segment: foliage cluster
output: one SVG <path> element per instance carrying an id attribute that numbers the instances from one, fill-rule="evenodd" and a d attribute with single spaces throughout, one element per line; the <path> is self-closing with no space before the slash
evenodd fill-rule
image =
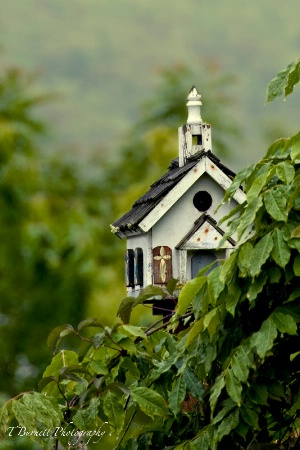
<path id="1" fill-rule="evenodd" d="M 78 322 L 86 312 L 88 300 L 92 294 L 100 286 L 99 266 L 104 266 L 110 254 L 99 243 L 105 242 L 104 223 L 107 205 L 100 202 L 106 187 L 100 176 L 88 179 L 77 163 L 69 161 L 62 152 L 47 152 L 43 150 L 47 130 L 44 124 L 36 118 L 44 103 L 49 100 L 49 95 L 35 94 L 34 79 L 19 69 L 10 69 L 1 74 L 0 83 L 0 237 L 1 241 L 0 262 L 0 350 L 2 357 L 0 372 L 0 392 L 13 395 L 21 389 L 29 389 L 32 385 L 32 376 L 46 367 L 49 355 L 45 348 L 36 344 L 45 341 L 47 336 L 58 320 L 69 321 L 71 316 Z"/>
<path id="2" fill-rule="evenodd" d="M 84 434 L 89 446 L 93 443 L 92 431 L 107 424 L 116 439 L 115 447 L 121 450 L 158 449 L 195 450 L 234 449 L 299 448 L 300 410 L 299 372 L 300 368 L 299 328 L 300 226 L 299 210 L 300 172 L 300 133 L 291 138 L 278 140 L 269 148 L 264 158 L 238 174 L 225 194 L 224 201 L 229 200 L 240 185 L 244 186 L 247 200 L 233 212 L 239 214 L 238 221 L 232 214 L 223 220 L 230 220 L 230 235 L 235 234 L 239 239 L 239 245 L 230 257 L 206 276 L 204 269 L 180 291 L 176 312 L 167 324 L 157 323 L 147 329 L 129 324 L 130 311 L 148 298 L 159 295 L 163 298 L 172 295 L 176 285 L 173 279 L 166 291 L 151 287 L 146 288 L 137 299 L 127 298 L 121 304 L 119 314 L 124 320 L 110 328 L 93 319 L 83 320 L 76 329 L 69 325 L 63 325 L 53 330 L 47 341 L 55 354 L 39 385 L 39 392 L 23 393 L 6 403 L 0 410 L 1 431 L 3 435 L 9 431 L 17 433 L 21 426 L 44 448 L 58 448 L 58 441 L 66 448 L 79 448 L 80 432 Z M 299 71 L 297 77 L 292 76 L 287 90 L 280 82 L 275 94 L 273 80 L 272 96 L 279 96 L 282 92 L 289 93 L 299 80 Z M 76 351 L 67 349 L 63 342 L 71 337 L 78 337 L 81 344 Z M 58 435 L 62 425 L 70 427 L 70 436 Z M 96 335 L 87 332 L 92 326 L 97 329 Z M 45 437 L 47 429 L 53 430 L 54 435 Z"/>

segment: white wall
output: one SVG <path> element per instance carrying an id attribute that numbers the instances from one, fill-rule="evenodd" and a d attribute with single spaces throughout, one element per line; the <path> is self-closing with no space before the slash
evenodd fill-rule
<path id="1" fill-rule="evenodd" d="M 218 222 L 223 216 L 229 213 L 232 208 L 236 206 L 235 200 L 228 204 L 223 205 L 215 215 L 215 211 L 223 198 L 224 191 L 208 174 L 204 174 L 173 206 L 154 226 L 152 230 L 152 244 L 153 248 L 162 245 L 170 247 L 173 251 L 173 277 L 179 277 L 179 252 L 174 248 L 191 229 L 194 225 L 195 221 L 204 213 L 197 210 L 193 204 L 193 196 L 199 191 L 206 191 L 212 196 L 212 205 L 206 212 Z"/>

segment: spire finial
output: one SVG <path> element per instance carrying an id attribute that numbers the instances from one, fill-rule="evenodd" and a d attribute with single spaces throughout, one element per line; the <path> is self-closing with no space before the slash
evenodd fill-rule
<path id="1" fill-rule="evenodd" d="M 191 89 L 187 98 L 187 102 L 188 114 L 187 124 L 190 125 L 198 124 L 202 124 L 202 120 L 200 111 L 200 107 L 202 104 L 200 100 L 201 96 L 195 86 L 194 85 Z"/>

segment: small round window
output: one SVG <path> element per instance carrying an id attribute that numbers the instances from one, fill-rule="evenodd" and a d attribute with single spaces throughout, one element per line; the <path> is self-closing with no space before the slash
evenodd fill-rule
<path id="1" fill-rule="evenodd" d="M 206 191 L 200 191 L 196 193 L 193 199 L 193 203 L 196 208 L 201 212 L 206 211 L 211 207 L 212 203 L 212 198 L 210 194 Z"/>

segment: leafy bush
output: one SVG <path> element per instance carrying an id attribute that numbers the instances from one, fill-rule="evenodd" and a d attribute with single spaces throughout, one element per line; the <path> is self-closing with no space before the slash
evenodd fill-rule
<path id="1" fill-rule="evenodd" d="M 80 438 L 83 433 L 87 447 L 100 440 L 106 426 L 114 436 L 114 446 L 120 450 L 157 449 L 196 450 L 235 449 L 299 448 L 300 408 L 299 374 L 300 352 L 299 328 L 300 276 L 300 182 L 300 133 L 290 138 L 276 141 L 261 160 L 239 173 L 225 194 L 224 202 L 230 199 L 238 187 L 244 185 L 247 200 L 234 211 L 239 213 L 239 219 L 231 219 L 233 213 L 223 220 L 231 221 L 228 235 L 236 234 L 240 242 L 230 257 L 206 276 L 202 271 L 182 288 L 175 313 L 168 323 L 158 322 L 148 329 L 128 324 L 131 310 L 150 296 L 166 297 L 173 293 L 174 283 L 168 286 L 169 292 L 147 287 L 138 299 L 128 298 L 122 302 L 119 312 L 124 321 L 109 328 L 92 319 L 83 320 L 76 329 L 69 325 L 63 325 L 53 330 L 47 341 L 55 353 L 39 384 L 39 392 L 23 393 L 6 403 L 0 411 L 1 432 L 3 436 L 18 434 L 21 429 L 44 448 L 58 448 L 58 442 L 66 448 L 81 448 Z M 288 95 L 299 80 L 299 62 L 288 67 L 283 78 L 282 73 L 271 83 L 272 99 L 282 94 Z M 64 347 L 65 340 L 79 338 L 77 350 Z M 88 333 L 91 327 L 96 328 L 96 334 Z"/>

